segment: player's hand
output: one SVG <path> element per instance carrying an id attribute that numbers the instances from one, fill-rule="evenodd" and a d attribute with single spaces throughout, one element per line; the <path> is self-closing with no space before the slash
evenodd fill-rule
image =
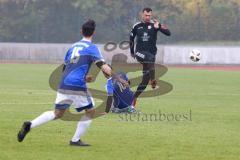
<path id="1" fill-rule="evenodd" d="M 154 24 L 154 28 L 157 29 L 159 29 L 159 25 L 160 27 L 159 23 L 160 24 L 158 20 L 157 19 L 153 19 Z"/>
<path id="2" fill-rule="evenodd" d="M 168 30 L 168 26 L 164 24 L 161 24 L 161 29 Z"/>
<path id="3" fill-rule="evenodd" d="M 91 75 L 87 75 L 85 79 L 87 83 L 89 83 L 93 81 L 93 76 Z"/>

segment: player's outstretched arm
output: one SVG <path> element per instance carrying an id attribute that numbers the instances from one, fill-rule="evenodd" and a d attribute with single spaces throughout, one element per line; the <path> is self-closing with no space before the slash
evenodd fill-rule
<path id="1" fill-rule="evenodd" d="M 111 67 L 107 64 L 103 64 L 100 68 L 104 74 L 106 78 L 110 78 L 112 75 L 112 71 Z"/>
<path id="2" fill-rule="evenodd" d="M 171 34 L 170 30 L 168 29 L 166 25 L 162 24 L 159 24 L 159 31 L 167 36 L 170 36 Z"/>
<path id="3" fill-rule="evenodd" d="M 172 35 L 171 34 L 170 30 L 168 28 L 166 25 L 162 24 L 155 18 L 156 19 L 153 19 L 155 29 L 159 30 L 160 32 L 168 36 Z"/>
<path id="4" fill-rule="evenodd" d="M 123 79 L 118 75 L 113 72 L 111 68 L 108 64 L 102 64 L 100 68 L 101 68 L 102 71 L 106 78 L 108 78 L 113 77 L 111 78 L 115 79 L 123 85 L 123 86 L 128 87 L 129 85 L 129 83 Z"/>

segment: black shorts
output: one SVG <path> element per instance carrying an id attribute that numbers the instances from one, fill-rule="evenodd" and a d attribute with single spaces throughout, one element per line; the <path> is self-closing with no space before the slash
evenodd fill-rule
<path id="1" fill-rule="evenodd" d="M 149 52 L 143 51 L 138 51 L 140 52 L 136 52 L 135 55 L 138 62 L 143 63 L 155 63 L 156 55 Z"/>

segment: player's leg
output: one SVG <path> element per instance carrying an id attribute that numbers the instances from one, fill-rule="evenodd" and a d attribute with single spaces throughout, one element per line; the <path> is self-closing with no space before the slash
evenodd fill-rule
<path id="1" fill-rule="evenodd" d="M 80 121 L 77 123 L 77 127 L 75 133 L 72 138 L 70 142 L 70 145 L 75 146 L 90 146 L 89 144 L 85 143 L 81 140 L 82 135 L 84 135 L 85 134 L 87 129 L 90 125 L 94 116 L 95 112 L 94 105 L 94 103 L 92 98 L 87 91 L 85 96 L 83 92 L 81 95 L 76 96 L 75 100 L 73 103 L 74 106 L 76 106 L 76 110 L 79 112 L 85 110 L 85 115 L 81 117 Z"/>
<path id="2" fill-rule="evenodd" d="M 114 108 L 113 113 L 136 113 L 136 110 L 132 104 L 134 96 L 134 93 L 130 90 L 132 89 L 129 88 L 125 89 L 122 93 L 118 93 L 113 95 L 114 99 L 113 108 Z"/>
<path id="3" fill-rule="evenodd" d="M 33 120 L 32 121 L 28 121 L 24 122 L 21 129 L 18 134 L 18 141 L 21 142 L 22 142 L 27 134 L 28 133 L 29 133 L 31 129 L 44 124 L 55 119 L 61 118 L 63 115 L 65 111 L 65 109 L 60 109 L 62 110 L 56 109 L 54 110 L 56 111 L 47 111 L 43 113 L 39 116 Z"/>
<path id="4" fill-rule="evenodd" d="M 152 89 L 155 89 L 157 84 L 157 82 L 155 78 L 155 63 L 153 62 L 151 63 L 149 63 L 148 66 L 150 73 L 150 82 Z"/>
<path id="5" fill-rule="evenodd" d="M 153 80 L 155 79 L 155 64 L 153 63 L 149 63 L 148 65 L 148 69 L 150 72 L 150 79 Z"/>
<path id="6" fill-rule="evenodd" d="M 146 88 L 150 80 L 150 74 L 149 67 L 149 63 L 142 63 L 143 67 L 143 74 L 141 83 L 138 85 L 137 90 L 134 95 L 134 97 L 133 106 L 137 105 L 136 104 L 136 101 L 137 99 L 140 95 Z"/>
<path id="7" fill-rule="evenodd" d="M 60 93 L 57 93 L 57 96 L 55 104 L 55 110 L 51 111 L 47 111 L 43 113 L 39 116 L 31 121 L 28 121 L 24 122 L 21 129 L 18 133 L 17 137 L 19 142 L 22 142 L 27 134 L 29 133 L 31 129 L 44 124 L 55 119 L 61 118 L 63 115 L 66 109 L 70 107 L 71 103 L 69 99 L 68 100 L 68 96 Z"/>
<path id="8" fill-rule="evenodd" d="M 145 66 L 145 70 L 148 70 L 150 75 L 150 83 L 153 90 L 156 87 L 157 83 L 156 79 L 155 78 L 155 66 L 156 54 L 154 53 L 146 52 L 142 52 L 145 56 L 144 60 L 143 61 L 144 63 L 148 63 Z"/>
<path id="9" fill-rule="evenodd" d="M 45 112 L 38 117 L 31 121 L 31 129 L 46 123 L 53 120 L 61 118 L 63 116 L 66 109 L 56 109 L 53 111 L 49 111 Z"/>

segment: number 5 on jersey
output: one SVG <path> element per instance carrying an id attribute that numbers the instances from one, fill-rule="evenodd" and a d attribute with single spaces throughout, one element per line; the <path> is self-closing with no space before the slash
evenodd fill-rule
<path id="1" fill-rule="evenodd" d="M 84 47 L 82 46 L 78 47 L 75 47 L 73 50 L 71 57 L 70 63 L 77 63 L 78 62 L 80 57 L 80 53 L 78 53 L 84 49 Z"/>

